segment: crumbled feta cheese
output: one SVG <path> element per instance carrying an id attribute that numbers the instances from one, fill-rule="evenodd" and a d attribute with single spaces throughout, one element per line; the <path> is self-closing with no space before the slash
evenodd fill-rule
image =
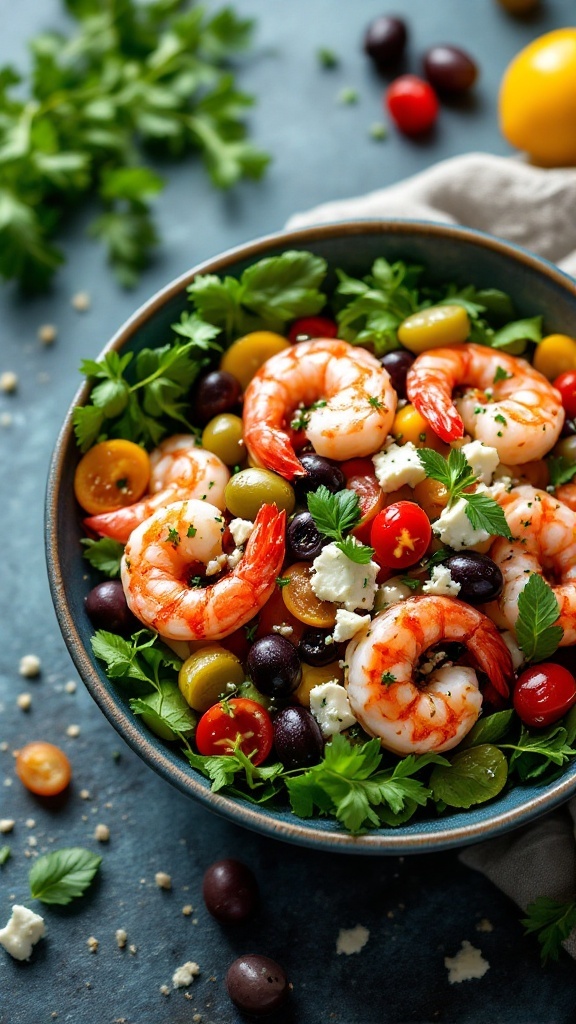
<path id="1" fill-rule="evenodd" d="M 125 929 L 120 928 L 115 931 L 115 937 L 118 948 L 121 949 L 125 948 L 127 940 L 127 933 Z"/>
<path id="2" fill-rule="evenodd" d="M 423 584 L 422 592 L 439 596 L 457 596 L 461 588 L 461 584 L 452 578 L 448 567 L 444 565 L 432 566 L 431 574 L 431 578 Z"/>
<path id="3" fill-rule="evenodd" d="M 91 795 L 89 790 L 87 789 L 82 789 L 79 794 L 81 799 L 86 800 L 87 800 L 91 799 Z"/>
<path id="4" fill-rule="evenodd" d="M 24 677 L 31 678 L 38 676 L 41 670 L 41 665 L 40 658 L 34 654 L 29 654 L 24 656 L 20 659 L 19 668 L 19 674 Z"/>
<path id="5" fill-rule="evenodd" d="M 65 683 L 64 688 L 65 692 L 69 694 L 73 694 L 76 692 L 77 686 L 76 682 L 74 680 L 70 680 Z"/>
<path id="6" fill-rule="evenodd" d="M 500 460 L 497 450 L 490 446 L 483 444 L 480 440 L 475 440 L 462 446 L 461 451 L 464 455 L 468 463 L 479 480 L 486 485 L 490 484 Z"/>
<path id="7" fill-rule="evenodd" d="M 452 507 L 443 510 L 440 517 L 433 525 L 433 530 L 442 542 L 456 550 L 472 547 L 489 539 L 491 534 L 482 529 L 474 529 L 466 513 L 467 504 L 464 498 L 459 498 Z"/>
<path id="8" fill-rule="evenodd" d="M 191 915 L 193 911 L 193 906 L 189 904 L 182 906 L 182 914 L 185 916 L 191 916 Z"/>
<path id="9" fill-rule="evenodd" d="M 323 736 L 328 737 L 340 732 L 355 723 L 356 719 L 352 713 L 347 693 L 343 686 L 334 680 L 313 687 L 310 692 L 310 710 L 320 727 Z"/>
<path id="10" fill-rule="evenodd" d="M 70 724 L 66 729 L 66 733 L 68 737 L 73 738 L 77 738 L 80 734 L 81 730 L 79 725 L 75 724 Z"/>
<path id="11" fill-rule="evenodd" d="M 312 590 L 319 599 L 342 603 L 347 610 L 352 611 L 358 608 L 370 610 L 373 606 L 376 589 L 376 578 L 380 570 L 378 564 L 372 561 L 366 564 L 353 563 L 333 542 L 325 546 L 313 563 L 311 581 Z"/>
<path id="12" fill-rule="evenodd" d="M 11 426 L 13 422 L 13 418 L 10 412 L 5 411 L 0 414 L 0 426 L 6 428 Z"/>
<path id="13" fill-rule="evenodd" d="M 214 575 L 220 572 L 228 563 L 228 557 L 226 554 L 222 554 L 207 562 L 205 570 L 206 576 Z"/>
<path id="14" fill-rule="evenodd" d="M 335 642 L 343 642 L 351 639 L 361 630 L 366 626 L 370 624 L 371 620 L 370 615 L 359 615 L 345 609 L 338 609 L 336 612 L 336 622 L 332 637 Z"/>
<path id="15" fill-rule="evenodd" d="M 27 844 L 31 847 L 36 847 L 38 842 L 37 838 L 36 837 L 32 835 L 33 836 L 29 836 L 27 840 Z"/>
<path id="16" fill-rule="evenodd" d="M 128 950 L 131 955 L 135 955 L 137 953 L 138 947 L 134 944 L 130 944 L 128 948 Z"/>
<path id="17" fill-rule="evenodd" d="M 229 525 L 229 529 L 235 544 L 238 548 L 242 547 L 246 542 L 250 536 L 254 528 L 254 522 L 240 518 L 234 518 Z"/>
<path id="18" fill-rule="evenodd" d="M 71 300 L 71 304 L 74 309 L 79 312 L 85 312 L 89 310 L 91 305 L 90 295 L 84 291 L 80 291 L 73 296 Z"/>
<path id="19" fill-rule="evenodd" d="M 234 569 L 239 562 L 243 556 L 243 551 L 239 548 L 235 548 L 230 555 L 227 556 L 227 563 L 230 570 Z"/>
<path id="20" fill-rule="evenodd" d="M 51 324 L 43 324 L 38 329 L 38 338 L 41 343 L 45 345 L 51 345 L 55 340 L 57 336 L 57 330 L 55 326 Z"/>
<path id="21" fill-rule="evenodd" d="M 16 704 L 19 708 L 24 711 L 28 711 L 32 704 L 32 696 L 28 693 L 23 693 L 17 696 Z"/>
<path id="22" fill-rule="evenodd" d="M 99 946 L 99 940 L 93 936 L 90 936 L 87 940 L 87 944 L 89 948 L 92 953 L 97 953 Z"/>
<path id="23" fill-rule="evenodd" d="M 12 371 L 5 371 L 0 374 L 0 390 L 6 393 L 11 393 L 17 390 L 18 384 L 18 377 L 16 373 Z"/>
<path id="24" fill-rule="evenodd" d="M 509 651 L 512 657 L 513 668 L 516 670 L 521 667 L 525 660 L 525 655 L 518 645 L 516 638 L 512 632 L 508 630 L 502 632 L 501 637 Z"/>
<path id="25" fill-rule="evenodd" d="M 110 829 L 106 824 L 100 823 L 96 825 L 94 832 L 94 837 L 97 841 L 102 842 L 108 842 L 110 838 Z"/>
<path id="26" fill-rule="evenodd" d="M 195 962 L 187 962 L 175 970 L 172 979 L 172 983 L 175 988 L 187 987 L 193 983 L 195 977 L 197 977 L 200 973 L 199 965 Z"/>
<path id="27" fill-rule="evenodd" d="M 464 940 L 460 949 L 453 958 L 445 957 L 444 963 L 448 970 L 448 980 L 450 984 L 460 983 L 464 981 L 483 977 L 490 967 L 489 963 L 483 958 L 480 950 L 472 946 L 469 941 Z"/>
<path id="28" fill-rule="evenodd" d="M 164 985 L 161 985 L 159 990 L 162 995 L 167 997 L 171 995 L 170 989 L 167 985 L 163 984 Z"/>
<path id="29" fill-rule="evenodd" d="M 15 819 L 0 819 L 0 833 L 5 834 L 11 833 L 15 825 Z"/>
<path id="30" fill-rule="evenodd" d="M 375 607 L 377 611 L 383 610 L 411 596 L 412 592 L 410 587 L 405 584 L 401 583 L 399 577 L 394 577 L 387 581 L 378 588 L 375 601 Z"/>
<path id="31" fill-rule="evenodd" d="M 362 925 L 357 925 L 353 928 L 349 929 L 340 929 L 337 940 L 336 949 L 337 955 L 343 954 L 348 955 L 359 953 L 368 941 L 370 933 L 368 929 Z"/>
<path id="32" fill-rule="evenodd" d="M 417 454 L 417 450 L 412 441 L 400 446 L 392 441 L 385 449 L 373 456 L 372 460 L 375 468 L 375 475 L 384 493 L 390 493 L 405 485 L 413 487 L 425 479 L 426 473 Z"/>
<path id="33" fill-rule="evenodd" d="M 172 880 L 170 875 L 164 872 L 160 871 L 155 874 L 155 882 L 158 887 L 169 891 L 172 887 Z"/>
<path id="34" fill-rule="evenodd" d="M 272 626 L 272 631 L 282 636 L 286 637 L 290 637 L 293 633 L 293 627 L 285 623 L 280 624 Z"/>
<path id="35" fill-rule="evenodd" d="M 45 935 L 46 929 L 44 919 L 22 905 L 14 904 L 12 908 L 12 914 L 6 926 L 0 930 L 0 943 L 13 958 L 19 960 L 26 960 L 30 958 L 33 946 Z"/>
<path id="36" fill-rule="evenodd" d="M 483 933 L 489 933 L 493 931 L 494 927 L 491 921 L 487 918 L 483 918 L 475 925 L 475 931 Z"/>

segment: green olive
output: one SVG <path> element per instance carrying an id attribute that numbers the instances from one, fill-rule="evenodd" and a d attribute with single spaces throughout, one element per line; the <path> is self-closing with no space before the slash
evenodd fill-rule
<path id="1" fill-rule="evenodd" d="M 285 479 L 266 469 L 255 467 L 251 467 L 243 470 L 231 477 L 226 487 L 225 494 L 226 505 L 234 516 L 250 520 L 254 520 L 260 508 L 265 504 L 275 504 L 279 510 L 284 509 L 289 515 L 295 506 L 295 497 L 293 489 Z"/>
<path id="2" fill-rule="evenodd" d="M 246 451 L 243 439 L 243 425 L 240 417 L 229 413 L 225 413 L 214 417 L 204 428 L 202 436 L 202 447 L 219 457 L 226 465 L 233 466 L 243 462 L 246 456 Z"/>
<path id="3" fill-rule="evenodd" d="M 570 435 L 560 439 L 552 450 L 552 455 L 556 457 L 563 457 L 572 462 L 576 462 L 576 435 Z"/>
<path id="4" fill-rule="evenodd" d="M 184 662 L 179 671 L 178 684 L 181 692 L 188 704 L 196 711 L 203 713 L 216 703 L 222 696 L 226 696 L 228 684 L 238 687 L 245 679 L 245 673 L 239 660 L 234 654 L 216 643 L 195 652 Z"/>
<path id="5" fill-rule="evenodd" d="M 238 696 L 250 699 L 257 702 L 267 710 L 277 710 L 277 705 L 274 699 L 260 692 L 254 685 L 251 680 L 245 680 L 240 686 L 238 690 Z"/>

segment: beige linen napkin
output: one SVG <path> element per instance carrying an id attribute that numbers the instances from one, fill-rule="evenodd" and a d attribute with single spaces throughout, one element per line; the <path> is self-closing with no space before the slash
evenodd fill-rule
<path id="1" fill-rule="evenodd" d="M 298 228 L 321 223 L 370 218 L 412 218 L 461 224 L 491 233 L 518 244 L 558 264 L 563 270 L 576 276 L 576 168 L 546 170 L 530 166 L 514 158 L 506 158 L 480 153 L 472 153 L 443 161 L 400 183 L 359 197 L 329 202 L 291 218 L 286 227 Z M 576 896 L 576 850 L 575 841 L 576 801 L 575 797 L 564 808 L 502 838 L 485 842 L 465 849 L 460 856 L 463 863 L 482 872 L 523 909 L 539 895 L 565 901 Z M 564 945 L 567 951 L 576 959 L 576 929 Z"/>

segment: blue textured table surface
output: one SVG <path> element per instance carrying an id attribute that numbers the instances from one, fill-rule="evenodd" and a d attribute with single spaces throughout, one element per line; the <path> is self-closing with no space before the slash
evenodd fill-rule
<path id="1" fill-rule="evenodd" d="M 11 858 L 0 871 L 0 925 L 7 919 L 12 901 L 39 908 L 28 896 L 27 875 L 34 854 L 65 845 L 86 845 L 105 856 L 100 877 L 86 897 L 67 908 L 44 910 L 49 932 L 27 964 L 0 956 L 0 1024 L 40 1024 L 53 1020 L 75 1024 L 177 1024 L 201 1018 L 203 1024 L 229 1024 L 242 1020 L 225 993 L 223 981 L 228 964 L 242 952 L 261 952 L 283 963 L 294 986 L 290 1007 L 274 1019 L 283 1024 L 382 1024 L 386 1022 L 573 1022 L 574 965 L 568 958 L 542 971 L 535 942 L 523 938 L 517 909 L 484 879 L 459 865 L 456 854 L 370 860 L 316 853 L 259 838 L 211 815 L 160 780 L 123 744 L 81 686 L 71 694 L 64 685 L 77 677 L 58 630 L 49 595 L 42 542 L 43 496 L 49 458 L 61 420 L 77 386 L 80 357 L 92 357 L 140 302 L 190 265 L 245 240 L 280 228 L 292 212 L 332 198 L 357 194 L 393 182 L 441 158 L 476 149 L 507 153 L 496 126 L 496 89 L 506 63 L 523 44 L 543 31 L 573 22 L 573 0 L 546 0 L 541 16 L 523 22 L 507 17 L 492 0 L 404 0 L 399 6 L 411 25 L 413 59 L 435 41 L 460 44 L 475 54 L 483 73 L 472 103 L 443 110 L 436 134 L 424 142 L 410 142 L 391 131 L 385 143 L 369 138 L 369 125 L 381 119 L 382 85 L 360 50 L 364 26 L 383 9 L 378 0 L 358 4 L 321 0 L 236 0 L 237 10 L 258 20 L 257 49 L 240 74 L 241 86 L 259 98 L 250 118 L 253 137 L 275 157 L 265 181 L 222 195 L 211 189 L 195 161 L 170 169 L 168 187 L 156 206 L 164 244 L 155 264 L 132 293 L 121 292 L 103 262 L 101 251 L 84 237 L 84 222 L 75 222 L 64 242 L 68 260 L 49 297 L 24 302 L 9 288 L 1 289 L 0 371 L 15 370 L 20 380 L 15 395 L 0 395 L 0 413 L 11 413 L 12 425 L 0 427 L 0 537 L 0 742 L 0 818 L 15 818 Z M 263 908 L 249 924 L 232 929 L 219 926 L 204 909 L 200 889 L 204 868 L 222 856 L 237 856 L 252 866 L 260 882 Z M 47 807 L 23 790 L 14 776 L 12 751 L 34 737 L 48 739 L 64 747 L 73 763 L 74 786 L 58 808 Z M 57 0 L 1 0 L 0 62 L 26 67 L 26 39 L 37 31 L 66 25 Z M 457 953 L 464 939 L 480 949 L 491 967 L 482 979 L 450 986 L 443 958 Z M 159 993 L 178 965 L 196 960 L 202 972 L 188 992 Z M 360 954 L 336 955 L 338 931 L 359 924 L 369 929 L 369 940 Z M 43 671 L 36 682 L 18 675 L 19 658 L 29 652 L 40 656 Z M 322 70 L 315 55 L 321 45 L 336 51 L 342 60 L 337 70 Z M 50 349 L 39 345 L 36 331 L 42 323 L 55 323 L 59 337 Z M 82 314 L 72 309 L 70 298 L 81 289 L 91 293 L 91 310 Z M 356 88 L 360 99 L 353 107 L 336 102 L 342 87 Z M 105 847 L 92 838 L 97 822 L 110 826 L 110 841 Z M 172 875 L 172 891 L 161 891 L 153 881 L 157 870 Z M 123 927 L 136 951 L 117 949 L 114 932 Z M 33 697 L 29 712 L 20 711 L 15 700 L 25 691 Z M 90 935 L 100 940 L 97 954 L 86 945 Z M 76 739 L 66 734 L 72 723 L 81 729 Z M 485 917 L 493 931 L 477 927 Z"/>

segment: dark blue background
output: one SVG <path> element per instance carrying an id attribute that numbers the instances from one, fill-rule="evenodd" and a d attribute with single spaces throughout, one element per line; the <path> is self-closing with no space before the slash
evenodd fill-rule
<path id="1" fill-rule="evenodd" d="M 24 302 L 5 286 L 0 295 L 0 370 L 16 370 L 20 384 L 15 396 L 0 395 L 0 411 L 13 414 L 13 426 L 0 428 L 0 737 L 10 748 L 0 754 L 0 817 L 15 817 L 11 859 L 0 871 L 0 924 L 7 920 L 13 900 L 41 909 L 27 894 L 28 838 L 35 835 L 40 852 L 65 845 L 85 845 L 104 854 L 101 876 L 88 895 L 67 909 L 44 909 L 49 932 L 27 964 L 0 957 L 0 1024 L 38 1024 L 55 1019 L 76 1024 L 180 1024 L 200 1012 L 204 1024 L 230 1024 L 240 1020 L 222 986 L 227 966 L 241 952 L 262 952 L 280 960 L 295 986 L 291 1006 L 277 1021 L 301 1024 L 383 1024 L 387 1022 L 568 1022 L 574 1020 L 574 965 L 564 955 L 559 964 L 542 971 L 535 942 L 523 938 L 516 908 L 481 877 L 459 865 L 455 852 L 400 860 L 328 856 L 261 839 L 212 816 L 161 781 L 117 737 L 79 683 L 76 694 L 67 694 L 63 684 L 76 676 L 57 626 L 48 591 L 42 546 L 43 494 L 49 457 L 60 423 L 80 379 L 76 369 L 82 357 L 93 356 L 141 301 L 196 262 L 253 237 L 281 228 L 290 213 L 325 200 L 352 195 L 391 183 L 442 158 L 475 149 L 508 153 L 496 125 L 496 94 L 503 68 L 521 45 L 545 30 L 574 22 L 573 0 L 546 0 L 542 15 L 524 22 L 508 18 L 492 0 L 406 0 L 397 5 L 412 27 L 410 70 L 418 71 L 419 54 L 436 41 L 460 44 L 475 54 L 483 72 L 473 101 L 444 110 L 433 138 L 413 143 L 391 131 L 385 143 L 372 141 L 367 130 L 381 115 L 382 86 L 360 50 L 364 26 L 386 7 L 373 0 L 236 0 L 237 10 L 258 20 L 256 51 L 240 73 L 241 86 L 259 98 L 250 120 L 254 139 L 275 159 L 263 183 L 242 185 L 227 196 L 212 190 L 195 161 L 169 169 L 169 183 L 156 208 L 164 244 L 156 262 L 133 293 L 121 293 L 104 264 L 101 251 L 84 237 L 84 221 L 76 221 L 65 241 L 68 262 L 49 297 Z M 248 925 L 227 931 L 212 920 L 203 907 L 200 892 L 203 871 L 216 857 L 236 855 L 252 865 L 262 885 L 262 912 Z M 12 750 L 36 737 L 61 744 L 73 762 L 74 783 L 61 808 L 48 809 L 24 791 L 13 775 Z M 26 67 L 26 37 L 65 23 L 57 0 L 1 0 L 0 62 Z M 465 938 L 481 949 L 491 968 L 483 979 L 450 986 L 442 958 L 454 955 Z M 186 999 L 182 990 L 163 998 L 158 989 L 185 960 L 197 960 L 202 972 Z M 361 923 L 371 931 L 363 952 L 349 957 L 335 955 L 338 930 Z M 43 673 L 37 682 L 18 676 L 19 658 L 29 652 L 41 656 Z M 321 45 L 335 50 L 342 60 L 338 70 L 322 70 L 314 54 Z M 55 323 L 59 338 L 50 350 L 39 345 L 36 332 L 41 323 Z M 81 289 L 91 293 L 91 310 L 83 315 L 71 309 L 70 298 Z M 113 932 L 123 926 L 138 952 L 118 951 Z M 338 92 L 348 86 L 358 90 L 359 102 L 352 107 L 337 103 Z M 108 823 L 112 837 L 106 847 L 92 839 L 96 822 Z M 172 875 L 172 892 L 158 890 L 153 876 L 159 869 Z M 16 708 L 17 694 L 28 691 L 34 700 L 28 714 Z M 489 934 L 475 930 L 484 916 L 495 926 Z M 92 934 L 101 942 L 96 955 L 85 944 Z M 67 738 L 67 725 L 81 726 L 78 739 Z M 180 913 L 187 902 L 196 908 L 191 918 Z M 86 787 L 92 800 L 79 798 Z"/>

